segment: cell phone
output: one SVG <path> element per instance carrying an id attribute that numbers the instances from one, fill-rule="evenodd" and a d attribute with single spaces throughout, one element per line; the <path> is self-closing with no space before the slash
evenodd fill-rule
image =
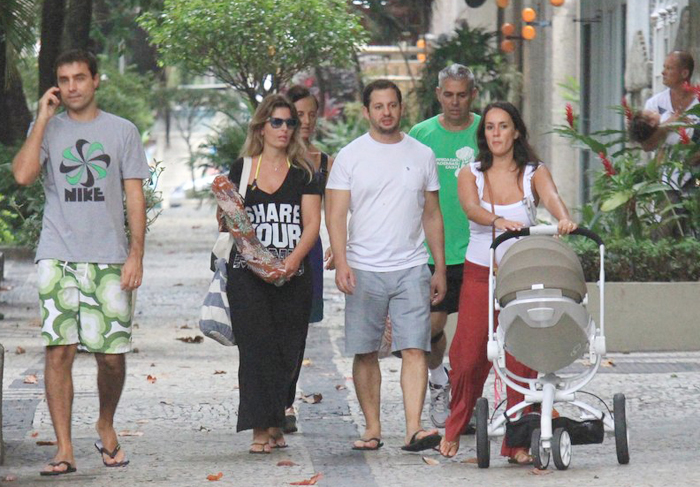
<path id="1" fill-rule="evenodd" d="M 59 101 L 58 106 L 60 106 L 61 102 L 61 96 L 58 87 L 53 87 L 57 89 L 56 90 L 53 94 L 58 100 Z M 48 104 L 51 105 L 55 104 L 52 101 Z"/>

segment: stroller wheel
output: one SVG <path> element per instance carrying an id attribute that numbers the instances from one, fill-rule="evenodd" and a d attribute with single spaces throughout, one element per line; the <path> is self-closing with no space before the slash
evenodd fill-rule
<path id="1" fill-rule="evenodd" d="M 625 407 L 626 399 L 623 393 L 616 393 L 613 398 L 613 409 L 614 429 L 616 448 L 617 458 L 619 463 L 624 465 L 629 463 L 629 448 L 628 446 L 629 440 L 626 421 L 626 409 Z"/>
<path id="2" fill-rule="evenodd" d="M 570 436 L 565 428 L 558 428 L 553 432 L 552 445 L 552 457 L 554 464 L 558 470 L 567 470 L 570 464 L 572 453 L 572 444 Z"/>
<path id="3" fill-rule="evenodd" d="M 533 431 L 531 439 L 531 454 L 533 458 L 534 467 L 540 470 L 546 470 L 549 464 L 550 458 L 550 452 L 542 448 L 541 439 L 541 431 L 539 427 Z"/>
<path id="4" fill-rule="evenodd" d="M 488 468 L 490 464 L 490 443 L 488 435 L 488 400 L 482 397 L 477 400 L 475 409 L 476 423 L 476 440 L 477 462 L 479 468 Z"/>

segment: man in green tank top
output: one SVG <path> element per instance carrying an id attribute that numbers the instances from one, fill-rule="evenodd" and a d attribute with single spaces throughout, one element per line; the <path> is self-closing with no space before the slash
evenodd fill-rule
<path id="1" fill-rule="evenodd" d="M 459 203 L 457 188 L 457 173 L 476 159 L 477 149 L 476 134 L 480 116 L 471 112 L 471 105 L 477 94 L 474 77 L 471 71 L 463 65 L 453 64 L 439 72 L 439 85 L 435 90 L 443 112 L 414 126 L 408 134 L 431 148 L 435 153 L 440 184 L 439 199 L 444 222 L 445 244 L 445 253 L 447 268 L 447 295 L 441 303 L 431 307 L 431 353 L 428 360 L 430 372 L 430 417 L 436 427 L 444 427 L 449 411 L 449 400 L 450 384 L 443 362 L 446 345 L 444 330 L 448 314 L 457 312 L 462 280 L 463 264 L 469 239 L 469 222 Z M 432 270 L 432 254 L 429 261 Z"/>

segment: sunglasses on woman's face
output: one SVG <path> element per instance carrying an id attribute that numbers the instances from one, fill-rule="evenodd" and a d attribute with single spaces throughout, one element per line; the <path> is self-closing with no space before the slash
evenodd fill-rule
<path id="1" fill-rule="evenodd" d="M 289 129 L 294 129 L 298 124 L 298 119 L 288 118 L 286 119 L 274 117 L 270 117 L 269 120 L 271 127 L 276 129 L 281 127 L 284 122 Z"/>

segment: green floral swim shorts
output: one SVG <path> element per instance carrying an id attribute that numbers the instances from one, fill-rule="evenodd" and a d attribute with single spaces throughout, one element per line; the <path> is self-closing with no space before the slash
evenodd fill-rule
<path id="1" fill-rule="evenodd" d="M 119 354 L 129 352 L 131 347 L 132 293 L 121 289 L 121 271 L 122 265 L 63 262 L 55 259 L 43 259 L 38 262 L 38 284 L 41 308 L 42 323 L 42 336 L 47 346 L 67 345 L 79 343 L 86 347 L 88 351 L 109 354 Z"/>

